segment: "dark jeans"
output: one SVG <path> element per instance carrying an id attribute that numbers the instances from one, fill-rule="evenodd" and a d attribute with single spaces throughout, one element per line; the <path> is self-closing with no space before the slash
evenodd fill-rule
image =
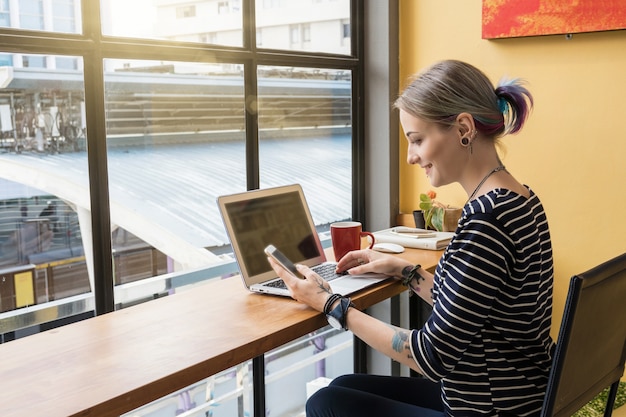
<path id="1" fill-rule="evenodd" d="M 306 417 L 382 417 L 444 417 L 440 385 L 423 378 L 409 377 L 394 377 L 360 374 L 340 376 L 332 381 L 330 385 L 317 391 L 306 403 Z"/>

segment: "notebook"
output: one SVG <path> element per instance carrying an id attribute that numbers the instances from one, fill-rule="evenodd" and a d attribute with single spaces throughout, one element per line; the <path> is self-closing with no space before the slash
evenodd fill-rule
<path id="1" fill-rule="evenodd" d="M 329 263 L 326 257 L 301 186 L 297 184 L 250 191 L 218 197 L 217 202 L 238 266 L 245 287 L 250 291 L 285 296 L 291 295 L 269 264 L 264 249 L 267 245 L 272 244 L 294 262 L 306 265 L 312 268 Z M 329 281 L 334 293 L 347 295 L 388 278 L 381 274 L 367 274 L 365 275 L 341 275 Z"/>
<path id="2" fill-rule="evenodd" d="M 387 242 L 399 244 L 406 247 L 431 250 L 440 250 L 445 248 L 450 242 L 455 233 L 451 232 L 440 232 L 400 226 L 375 232 L 374 235 L 377 243 Z"/>

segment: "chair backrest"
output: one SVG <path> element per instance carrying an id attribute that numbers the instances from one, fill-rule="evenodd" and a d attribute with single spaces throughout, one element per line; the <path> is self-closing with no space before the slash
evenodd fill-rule
<path id="1" fill-rule="evenodd" d="M 609 396 L 608 410 L 612 409 L 616 390 L 624 370 L 626 355 L 626 252 L 584 273 L 572 277 L 567 298 L 545 399 L 541 416 L 570 416 L 586 404 L 605 388 L 612 386 L 613 399 Z"/>

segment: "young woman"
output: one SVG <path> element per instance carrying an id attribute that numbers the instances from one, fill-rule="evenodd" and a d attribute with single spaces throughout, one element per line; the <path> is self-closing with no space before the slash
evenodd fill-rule
<path id="1" fill-rule="evenodd" d="M 332 416 L 537 416 L 543 400 L 552 357 L 553 342 L 550 336 L 552 305 L 553 266 L 550 236 L 546 216 L 540 200 L 530 188 L 517 181 L 501 162 L 496 149 L 497 139 L 520 130 L 533 104 L 530 92 L 517 80 L 502 82 L 496 88 L 480 70 L 464 62 L 448 60 L 436 64 L 417 75 L 395 102 L 408 144 L 408 163 L 420 165 L 435 187 L 458 182 L 469 195 L 454 237 L 439 262 L 434 275 L 401 259 L 369 250 L 354 251 L 342 257 L 337 270 L 352 273 L 376 272 L 395 277 L 433 306 L 432 314 L 422 329 L 406 330 L 393 327 L 351 307 L 348 299 L 332 293 L 330 285 L 305 266 L 297 266 L 305 280 L 295 278 L 270 261 L 291 290 L 293 298 L 323 312 L 372 347 L 422 374 L 425 378 L 349 375 L 336 378 L 329 387 L 320 390 L 308 400 L 306 408 L 307 417 Z"/>

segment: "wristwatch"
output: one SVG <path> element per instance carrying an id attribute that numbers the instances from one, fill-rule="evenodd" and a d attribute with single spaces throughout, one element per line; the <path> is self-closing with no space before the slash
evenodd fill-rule
<path id="1" fill-rule="evenodd" d="M 349 307 L 354 307 L 354 305 L 349 297 L 339 297 L 340 303 L 333 309 L 326 314 L 327 320 L 330 325 L 337 330 L 341 329 L 348 330 L 346 323 L 346 315 Z"/>

